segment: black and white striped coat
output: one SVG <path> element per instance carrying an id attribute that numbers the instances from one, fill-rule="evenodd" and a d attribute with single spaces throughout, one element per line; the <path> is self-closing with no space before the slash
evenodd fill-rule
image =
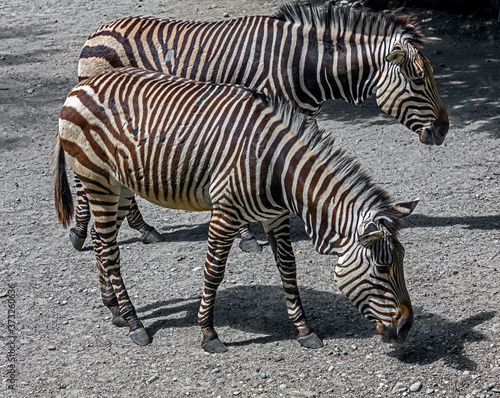
<path id="1" fill-rule="evenodd" d="M 299 331 L 299 341 L 309 348 L 323 345 L 306 320 L 297 287 L 295 261 L 289 235 L 289 213 L 293 212 L 303 219 L 317 252 L 339 255 L 335 278 L 340 288 L 367 318 L 375 322 L 381 334 L 400 341 L 405 339 L 413 319 L 413 312 L 403 276 L 403 249 L 397 238 L 399 219 L 411 213 L 417 202 L 390 206 L 387 194 L 375 186 L 354 161 L 334 146 L 332 135 L 318 129 L 317 125 L 295 107 L 239 86 L 209 84 L 132 68 L 118 68 L 86 80 L 71 91 L 60 113 L 59 134 L 54 154 L 55 200 L 59 221 L 68 226 L 72 215 L 72 201 L 65 170 L 65 151 L 87 195 L 95 220 L 95 228 L 92 233 L 103 300 L 113 314 L 113 324 L 129 326 L 131 339 L 138 344 L 148 344 L 150 340 L 129 298 L 120 273 L 120 255 L 116 240 L 120 225 L 127 213 L 133 193 L 164 207 L 196 211 L 211 210 L 205 272 L 205 286 L 198 316 L 203 335 L 202 347 L 211 352 L 225 351 L 213 327 L 213 307 L 217 288 L 223 278 L 226 259 L 239 227 L 250 221 L 262 221 L 277 262 L 286 295 L 289 316 Z"/>

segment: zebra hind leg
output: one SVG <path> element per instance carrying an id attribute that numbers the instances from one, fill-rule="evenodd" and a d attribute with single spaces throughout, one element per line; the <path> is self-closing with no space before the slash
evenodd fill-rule
<path id="1" fill-rule="evenodd" d="M 88 226 L 91 216 L 90 209 L 87 197 L 80 181 L 75 174 L 75 182 L 77 202 L 77 206 L 75 214 L 75 227 L 72 227 L 69 232 L 70 240 L 74 248 L 79 251 L 82 249 L 86 239 Z"/>
<path id="2" fill-rule="evenodd" d="M 98 276 L 103 304 L 109 309 L 112 315 L 112 322 L 115 326 L 122 327 L 128 326 L 127 322 L 123 318 L 120 313 L 119 305 L 109 278 L 109 276 L 103 265 L 101 256 L 102 248 L 102 243 L 98 237 L 94 227 L 91 227 L 91 236 L 96 260 Z"/>
<path id="3" fill-rule="evenodd" d="M 144 220 L 141 214 L 134 196 L 131 197 L 131 202 L 127 216 L 127 220 L 130 227 L 140 232 L 141 234 L 141 240 L 144 244 L 148 244 L 161 242 L 165 241 L 164 237 L 153 227 L 147 224 Z"/>
<path id="4" fill-rule="evenodd" d="M 109 308 L 113 316 L 114 324 L 122 324 L 115 307 L 117 302 L 119 309 L 119 313 L 129 327 L 129 336 L 133 342 L 139 345 L 146 345 L 150 343 L 151 339 L 137 315 L 134 307 L 130 299 L 120 272 L 120 251 L 116 241 L 120 225 L 128 211 L 130 204 L 130 198 L 129 191 L 124 188 L 109 188 L 109 191 L 100 193 L 93 192 L 91 203 L 102 203 L 96 212 L 93 207 L 95 222 L 95 229 L 92 234 L 94 250 L 96 254 L 97 266 L 103 278 L 101 285 L 101 289 L 103 301 Z"/>
<path id="5" fill-rule="evenodd" d="M 241 239 L 239 245 L 240 249 L 245 252 L 262 252 L 262 246 L 258 242 L 255 236 L 251 232 L 248 223 L 240 228 L 239 232 L 240 232 Z"/>
<path id="6" fill-rule="evenodd" d="M 313 349 L 320 348 L 324 345 L 321 339 L 314 333 L 313 329 L 307 321 L 300 297 L 297 283 L 296 272 L 296 265 L 290 238 L 289 214 L 287 213 L 270 222 L 264 223 L 264 227 L 266 231 L 278 268 L 286 297 L 286 302 L 288 314 L 290 319 L 297 328 L 299 332 L 297 339 L 302 346 Z"/>

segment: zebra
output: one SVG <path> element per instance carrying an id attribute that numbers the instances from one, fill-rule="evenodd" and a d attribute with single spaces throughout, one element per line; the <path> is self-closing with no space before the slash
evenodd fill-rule
<path id="1" fill-rule="evenodd" d="M 297 104 L 312 115 L 318 114 L 324 101 L 331 99 L 341 99 L 353 104 L 361 104 L 374 92 L 380 108 L 397 119 L 408 128 L 418 133 L 422 143 L 440 145 L 448 132 L 449 122 L 446 109 L 435 85 L 431 65 L 421 52 L 424 39 L 417 25 L 407 18 L 334 6 L 332 2 L 321 7 L 300 3 L 284 4 L 273 16 L 254 16 L 216 22 L 193 22 L 143 17 L 132 17 L 120 19 L 103 26 L 90 36 L 84 45 L 79 59 L 78 72 L 80 81 L 113 67 L 133 66 L 202 81 L 240 84 L 270 94 L 278 95 Z M 78 208 L 75 229 L 70 233 L 74 246 L 79 249 L 84 245 L 90 212 L 83 199 Z M 146 232 L 142 239 L 147 242 L 162 238 L 153 228 L 144 222 L 134 200 L 130 218 L 139 220 L 137 224 L 128 221 L 132 228 Z M 248 228 L 244 227 L 240 232 L 242 236 L 240 247 L 247 251 L 260 251 L 260 247 Z"/>
<path id="2" fill-rule="evenodd" d="M 376 323 L 376 330 L 387 339 L 404 341 L 413 321 L 413 310 L 405 283 L 403 265 L 404 249 L 397 237 L 401 219 L 412 212 L 418 201 L 391 204 L 387 193 L 374 185 L 358 164 L 341 149 L 334 149 L 334 138 L 294 105 L 241 86 L 200 82 L 135 68 L 120 68 L 109 70 L 81 83 L 70 92 L 59 115 L 59 132 L 51 168 L 55 177 L 55 205 L 59 221 L 66 227 L 71 223 L 73 203 L 65 168 L 65 152 L 84 188 L 95 220 L 91 233 L 104 303 L 111 311 L 115 326 L 129 326 L 129 336 L 135 344 L 144 345 L 151 341 L 131 302 L 120 273 L 120 253 L 117 243 L 117 235 L 134 193 L 159 206 L 195 211 L 211 211 L 204 276 L 204 289 L 197 318 L 203 334 L 202 347 L 209 352 L 222 352 L 227 350 L 214 329 L 213 314 L 216 291 L 223 278 L 228 253 L 241 225 L 254 221 L 262 222 L 272 248 L 285 293 L 288 316 L 298 331 L 298 340 L 304 347 L 317 348 L 324 345 L 307 320 L 302 306 L 296 279 L 296 266 L 290 238 L 290 212 L 294 213 L 302 219 L 318 253 L 338 255 L 334 281 L 365 317 Z"/>

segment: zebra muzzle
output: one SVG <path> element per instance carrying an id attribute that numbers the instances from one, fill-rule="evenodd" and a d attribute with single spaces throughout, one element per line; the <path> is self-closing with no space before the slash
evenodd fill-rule
<path id="1" fill-rule="evenodd" d="M 449 129 L 449 120 L 447 114 L 446 114 L 436 121 L 430 126 L 422 129 L 419 134 L 419 138 L 421 143 L 428 145 L 440 145 L 443 143 Z"/>
<path id="2" fill-rule="evenodd" d="M 376 329 L 378 333 L 382 336 L 385 341 L 392 342 L 402 343 L 406 340 L 408 333 L 412 326 L 413 322 L 413 311 L 406 306 L 402 306 L 400 310 L 393 320 L 390 325 L 385 325 L 383 322 L 379 321 L 376 322 Z"/>

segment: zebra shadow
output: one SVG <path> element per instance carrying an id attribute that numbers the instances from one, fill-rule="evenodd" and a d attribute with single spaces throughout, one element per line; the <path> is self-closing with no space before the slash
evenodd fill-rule
<path id="1" fill-rule="evenodd" d="M 436 217 L 419 214 L 412 214 L 412 216 L 404 220 L 402 228 L 409 228 L 446 227 L 454 225 L 463 225 L 465 229 L 472 230 L 496 230 L 500 229 L 500 215 L 492 216 L 450 217 Z M 180 224 L 168 225 L 158 228 L 165 240 L 165 244 L 176 242 L 203 242 L 207 241 L 208 235 L 209 222 L 198 224 Z M 291 238 L 292 242 L 304 241 L 311 240 L 305 230 L 305 223 L 297 216 L 292 214 L 290 220 Z M 267 238 L 261 223 L 257 222 L 250 223 L 252 232 L 263 245 L 267 245 Z M 119 245 L 125 245 L 141 242 L 139 235 L 124 239 L 119 239 Z M 82 251 L 88 251 L 92 250 L 92 245 L 89 239 Z"/>
<path id="2" fill-rule="evenodd" d="M 295 340 L 297 331 L 287 316 L 283 290 L 279 285 L 256 285 L 220 288 L 217 294 L 214 317 L 215 327 L 227 327 L 236 329 L 256 336 L 244 340 L 227 342 L 227 346 L 245 346 L 255 344 L 267 344 L 279 341 Z M 483 312 L 456 322 L 416 308 L 414 325 L 405 344 L 391 346 L 388 355 L 406 363 L 425 365 L 442 360 L 450 366 L 461 369 L 473 370 L 477 367 L 476 363 L 465 354 L 465 343 L 487 340 L 487 336 L 473 328 L 495 317 L 495 311 Z M 301 296 L 308 319 L 318 335 L 328 344 L 333 344 L 328 340 L 343 339 L 368 339 L 376 335 L 375 326 L 360 314 L 350 301 L 340 294 L 310 289 L 301 289 Z M 200 302 L 200 297 L 196 298 L 159 301 L 137 308 L 142 320 L 146 322 L 148 333 L 152 337 L 162 329 L 172 328 L 197 327 L 197 314 Z"/>
<path id="3" fill-rule="evenodd" d="M 413 214 L 412 216 L 405 220 L 405 228 L 424 227 L 440 227 L 456 225 L 463 225 L 465 229 L 472 230 L 496 230 L 500 229 L 500 215 L 490 216 L 451 217 L 434 217 L 421 214 Z"/>

